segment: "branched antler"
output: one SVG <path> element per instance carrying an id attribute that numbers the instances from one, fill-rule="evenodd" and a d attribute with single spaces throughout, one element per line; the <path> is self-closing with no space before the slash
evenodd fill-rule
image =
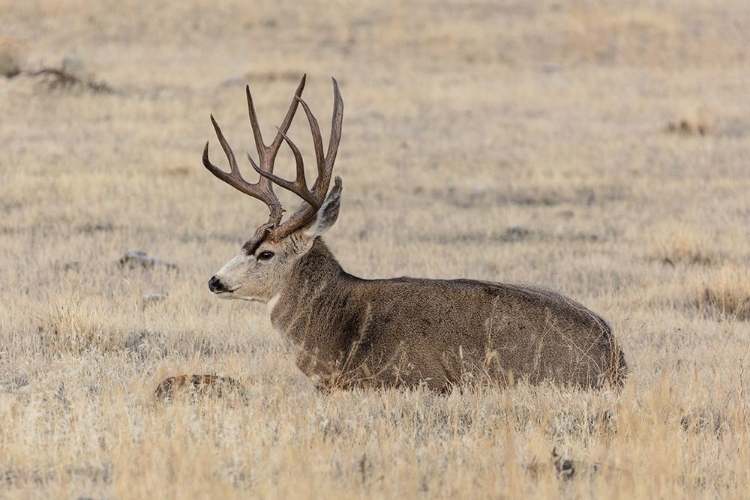
<path id="1" fill-rule="evenodd" d="M 278 241 L 304 226 L 314 217 L 326 198 L 341 137 L 343 116 L 343 103 L 336 80 L 333 78 L 334 96 L 334 105 L 332 121 L 332 128 L 327 152 L 324 156 L 322 138 L 318 123 L 307 104 L 301 97 L 307 76 L 303 76 L 284 119 L 272 143 L 268 147 L 264 143 L 249 87 L 246 88 L 249 116 L 258 154 L 258 165 L 248 153 L 248 158 L 254 170 L 260 174 L 260 179 L 255 183 L 249 183 L 241 175 L 234 154 L 213 117 L 211 119 L 221 146 L 227 157 L 230 167 L 229 173 L 218 168 L 209 161 L 207 142 L 203 155 L 204 166 L 215 176 L 240 191 L 264 202 L 270 208 L 269 221 L 258 228 L 253 239 L 257 245 L 267 234 L 272 240 Z M 308 187 L 305 175 L 303 158 L 300 151 L 287 134 L 298 105 L 302 105 L 308 119 L 312 135 L 317 164 L 317 177 L 311 189 Z M 296 166 L 296 177 L 292 182 L 273 174 L 275 160 L 282 142 L 286 142 L 294 155 Z M 283 209 L 273 190 L 273 183 L 288 190 L 300 197 L 304 202 L 300 207 L 288 220 L 281 224 Z"/>

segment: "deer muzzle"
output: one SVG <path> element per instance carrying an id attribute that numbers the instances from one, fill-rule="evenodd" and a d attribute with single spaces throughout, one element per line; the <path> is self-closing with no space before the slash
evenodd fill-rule
<path id="1" fill-rule="evenodd" d="M 213 293 L 217 294 L 225 292 L 229 292 L 229 291 L 217 276 L 213 276 L 208 283 L 209 290 Z"/>

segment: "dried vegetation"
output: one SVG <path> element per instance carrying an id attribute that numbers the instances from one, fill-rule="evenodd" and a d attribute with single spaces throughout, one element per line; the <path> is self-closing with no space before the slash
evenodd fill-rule
<path id="1" fill-rule="evenodd" d="M 155 2 L 41 2 L 0 2 L 6 38 L 0 41 L 0 137 L 5 148 L 0 163 L 0 432 L 0 492 L 8 498 L 265 498 L 650 498 L 744 498 L 750 488 L 750 422 L 748 412 L 750 313 L 749 205 L 750 111 L 746 33 L 750 31 L 748 2 L 729 0 L 719 10 L 710 2 L 467 2 L 351 3 L 344 8 L 285 1 L 270 4 L 183 2 L 162 10 Z M 318 393 L 294 367 L 282 341 L 270 329 L 263 307 L 215 300 L 205 283 L 267 215 L 266 210 L 213 179 L 200 166 L 200 150 L 212 133 L 209 112 L 234 132 L 227 140 L 241 150 L 253 147 L 240 101 L 247 76 L 261 114 L 282 115 L 296 81 L 306 71 L 313 110 L 331 109 L 329 76 L 337 76 L 347 103 L 338 169 L 345 182 L 341 218 L 327 240 L 346 269 L 368 278 L 407 275 L 532 282 L 562 289 L 611 321 L 632 368 L 623 393 L 573 391 L 551 386 L 486 387 L 440 396 L 422 390 Z M 159 381 L 175 374 L 212 373 L 218 378 L 175 380 L 171 403 L 154 396 Z M 179 268 L 179 272 L 146 256 L 118 265 L 127 248 L 142 248 Z M 289 132 L 309 158 L 309 132 L 302 121 Z M 79 80 L 53 72 L 31 78 L 31 68 L 62 69 Z M 282 175 L 293 174 L 293 157 L 278 159 Z M 104 81 L 117 92 L 95 92 L 86 83 Z M 78 54 L 85 64 L 60 64 L 68 54 Z"/>

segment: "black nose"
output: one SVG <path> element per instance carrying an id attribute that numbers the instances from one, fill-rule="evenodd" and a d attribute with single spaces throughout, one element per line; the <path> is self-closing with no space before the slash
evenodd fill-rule
<path id="1" fill-rule="evenodd" d="M 209 290 L 214 293 L 219 293 L 227 290 L 226 289 L 226 288 L 216 276 L 214 276 L 209 280 L 208 284 Z"/>

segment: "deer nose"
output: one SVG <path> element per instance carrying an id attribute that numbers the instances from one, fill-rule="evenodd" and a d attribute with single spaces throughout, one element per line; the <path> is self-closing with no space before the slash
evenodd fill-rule
<path id="1" fill-rule="evenodd" d="M 227 290 L 226 289 L 226 288 L 216 276 L 214 276 L 209 280 L 208 284 L 209 290 L 214 293 L 219 293 Z"/>

